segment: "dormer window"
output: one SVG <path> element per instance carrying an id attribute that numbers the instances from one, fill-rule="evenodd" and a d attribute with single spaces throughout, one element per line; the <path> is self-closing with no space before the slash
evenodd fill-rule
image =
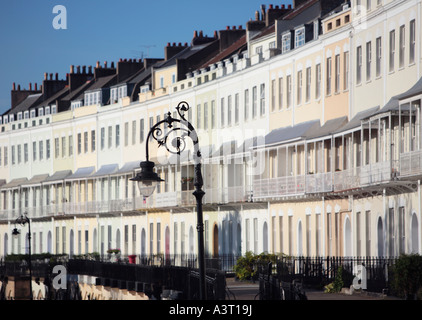
<path id="1" fill-rule="evenodd" d="M 45 109 L 45 114 L 48 115 L 50 114 L 50 108 L 48 105 Z"/>
<path id="2" fill-rule="evenodd" d="M 28 119 L 29 117 L 29 111 L 25 111 L 24 114 L 24 119 Z"/>
<path id="3" fill-rule="evenodd" d="M 319 33 L 319 23 L 318 21 L 314 21 L 313 32 L 314 30 L 314 39 L 318 39 Z"/>
<path id="4" fill-rule="evenodd" d="M 284 53 L 288 51 L 290 51 L 291 47 L 291 37 L 290 33 L 282 36 L 282 52 Z"/>
<path id="5" fill-rule="evenodd" d="M 148 93 L 146 92 L 150 91 L 150 87 L 149 84 L 147 84 L 145 85 L 140 87 L 140 93 Z"/>
<path id="6" fill-rule="evenodd" d="M 21 120 L 22 120 L 22 112 L 19 112 L 17 118 L 18 116 L 18 121 Z"/>
<path id="7" fill-rule="evenodd" d="M 297 48 L 303 46 L 305 43 L 305 27 L 298 29 L 295 32 L 295 48 Z"/>
<path id="8" fill-rule="evenodd" d="M 35 118 L 36 114 L 35 116 L 35 110 L 31 110 L 30 113 L 30 118 Z"/>
<path id="9" fill-rule="evenodd" d="M 11 114 L 9 120 L 11 122 L 15 121 L 14 120 L 14 116 L 15 115 Z"/>
<path id="10" fill-rule="evenodd" d="M 41 108 L 39 109 L 38 110 L 38 114 L 40 117 L 44 115 L 44 110 L 45 109 Z"/>
<path id="11" fill-rule="evenodd" d="M 82 106 L 82 102 L 80 101 L 72 101 L 71 106 L 72 110 L 79 108 Z"/>
<path id="12" fill-rule="evenodd" d="M 111 95 L 111 103 L 116 103 L 117 101 L 117 88 L 112 88 L 110 93 Z"/>
<path id="13" fill-rule="evenodd" d="M 52 107 L 52 114 L 56 114 L 57 112 L 57 107 L 58 106 L 54 105 Z"/>

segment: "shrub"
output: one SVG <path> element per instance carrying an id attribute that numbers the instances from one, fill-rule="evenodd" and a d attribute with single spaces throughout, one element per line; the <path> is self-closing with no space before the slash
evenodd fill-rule
<path id="1" fill-rule="evenodd" d="M 418 254 L 411 254 L 407 255 L 401 255 L 396 261 L 393 268 L 393 273 L 394 277 L 392 283 L 393 288 L 399 296 L 405 297 L 407 299 L 415 299 L 418 293 L 422 288 L 422 257 Z"/>
<path id="2" fill-rule="evenodd" d="M 266 269 L 271 261 L 274 267 L 277 262 L 279 257 L 275 254 L 270 254 L 265 252 L 260 254 L 256 255 L 252 252 L 248 251 L 244 256 L 238 258 L 234 269 L 236 276 L 239 280 L 250 280 L 256 278 L 259 267 Z"/>

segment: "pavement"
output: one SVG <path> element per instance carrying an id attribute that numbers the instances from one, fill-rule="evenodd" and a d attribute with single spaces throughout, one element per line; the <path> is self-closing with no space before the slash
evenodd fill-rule
<path id="1" fill-rule="evenodd" d="M 311 289 L 305 289 L 306 295 L 308 300 L 331 300 L 335 301 L 342 300 L 370 300 L 374 301 L 387 300 L 401 300 L 397 298 L 376 293 L 360 292 L 355 292 L 353 295 L 341 293 L 325 293 L 321 290 Z M 227 291 L 230 296 L 229 300 L 259 300 L 259 282 L 238 281 L 233 278 L 226 278 L 227 287 Z"/>

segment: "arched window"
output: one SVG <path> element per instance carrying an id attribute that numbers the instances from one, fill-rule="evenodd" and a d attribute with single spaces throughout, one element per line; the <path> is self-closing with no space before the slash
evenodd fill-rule
<path id="1" fill-rule="evenodd" d="M 352 256 L 352 236 L 351 225 L 349 217 L 347 217 L 345 218 L 345 222 L 344 231 L 345 229 L 344 236 L 344 256 L 348 257 Z"/>
<path id="2" fill-rule="evenodd" d="M 121 249 L 121 242 L 120 231 L 118 228 L 116 231 L 116 247 L 117 249 Z"/>
<path id="3" fill-rule="evenodd" d="M 268 252 L 268 227 L 267 222 L 264 222 L 263 227 L 263 252 Z"/>
<path id="4" fill-rule="evenodd" d="M 411 237 L 412 241 L 411 246 L 412 253 L 419 253 L 419 224 L 416 213 L 413 213 L 412 215 L 411 226 Z"/>
<path id="5" fill-rule="evenodd" d="M 300 219 L 298 223 L 297 244 L 297 255 L 300 256 L 298 257 L 303 256 L 303 241 L 302 222 Z"/>
<path id="6" fill-rule="evenodd" d="M 98 229 L 94 228 L 93 233 L 93 250 L 94 252 L 98 252 L 98 237 L 97 230 Z"/>
<path id="7" fill-rule="evenodd" d="M 384 256 L 384 235 L 382 218 L 380 217 L 378 218 L 377 227 L 377 231 L 378 255 L 379 256 L 381 257 Z"/>
<path id="8" fill-rule="evenodd" d="M 52 253 L 52 234 L 50 230 L 47 235 L 47 251 L 48 253 Z"/>
<path id="9" fill-rule="evenodd" d="M 141 256 L 144 257 L 146 256 L 146 232 L 144 228 L 142 228 L 141 235 Z"/>
<path id="10" fill-rule="evenodd" d="M 8 255 L 8 236 L 7 232 L 4 236 L 4 252 L 3 250 L 4 256 Z"/>

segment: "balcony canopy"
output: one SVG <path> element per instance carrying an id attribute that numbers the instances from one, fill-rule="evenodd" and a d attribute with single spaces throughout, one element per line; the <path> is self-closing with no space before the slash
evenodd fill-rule
<path id="1" fill-rule="evenodd" d="M 25 183 L 21 185 L 23 186 L 29 186 L 40 185 L 50 176 L 47 174 L 40 174 L 42 175 L 37 175 L 33 177 L 28 181 Z"/>
<path id="2" fill-rule="evenodd" d="M 110 174 L 113 175 L 121 175 L 133 173 L 136 170 L 134 169 L 140 168 L 140 161 L 132 161 L 134 162 L 129 162 L 124 164 L 122 168 L 120 168 L 117 172 Z"/>
<path id="3" fill-rule="evenodd" d="M 12 189 L 17 188 L 28 181 L 28 179 L 26 178 L 17 178 L 19 179 L 14 179 L 7 183 L 2 186 L 1 185 L 1 189 Z"/>
<path id="4" fill-rule="evenodd" d="M 257 145 L 256 149 L 275 146 L 288 143 L 294 142 L 303 139 L 312 134 L 316 132 L 320 129 L 320 124 L 319 120 L 315 120 L 298 124 L 294 126 L 285 127 L 274 130 L 268 134 L 265 138 L 265 145 L 262 145 L 262 141 L 261 143 Z"/>
<path id="5" fill-rule="evenodd" d="M 53 175 L 46 178 L 43 182 L 43 184 L 47 184 L 62 183 L 66 178 L 72 174 L 72 171 L 70 170 L 62 170 L 64 171 L 59 171 L 54 173 Z"/>
<path id="6" fill-rule="evenodd" d="M 379 109 L 378 105 L 377 107 L 372 108 L 358 113 L 354 118 L 345 125 L 333 133 L 333 134 L 338 135 L 344 134 L 348 132 L 349 131 L 356 131 L 361 129 L 362 120 L 363 120 L 370 117 L 376 113 Z"/>
<path id="7" fill-rule="evenodd" d="M 346 116 L 339 118 L 330 120 L 326 122 L 323 126 L 318 129 L 314 131 L 311 131 L 309 135 L 305 138 L 308 140 L 313 140 L 324 137 L 329 136 L 330 136 L 335 132 L 344 126 L 348 123 L 348 118 Z"/>
<path id="8" fill-rule="evenodd" d="M 104 165 L 96 172 L 90 176 L 90 178 L 94 178 L 104 177 L 113 174 L 117 172 L 119 168 L 118 164 L 107 164 L 109 165 Z"/>
<path id="9" fill-rule="evenodd" d="M 77 171 L 70 176 L 65 179 L 67 181 L 77 180 L 82 179 L 91 178 L 91 177 L 95 171 L 95 167 L 93 166 L 91 167 L 86 167 L 77 169 Z"/>

